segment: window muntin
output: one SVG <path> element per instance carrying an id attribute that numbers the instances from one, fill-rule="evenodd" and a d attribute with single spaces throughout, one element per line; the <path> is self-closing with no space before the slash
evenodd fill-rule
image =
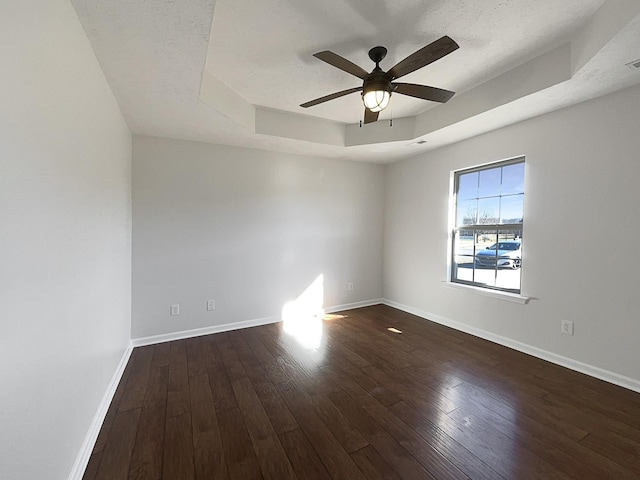
<path id="1" fill-rule="evenodd" d="M 454 193 L 455 223 L 452 234 L 451 282 L 466 284 L 515 293 L 520 293 L 522 258 L 522 240 L 524 196 L 524 157 L 454 173 Z"/>

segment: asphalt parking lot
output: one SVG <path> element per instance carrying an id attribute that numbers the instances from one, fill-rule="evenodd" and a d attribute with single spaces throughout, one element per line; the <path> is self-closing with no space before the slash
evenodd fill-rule
<path id="1" fill-rule="evenodd" d="M 468 263 L 462 263 L 458 264 L 457 273 L 457 279 L 465 281 L 472 281 L 489 286 L 508 289 L 520 289 L 520 281 L 521 269 L 501 268 L 497 270 L 489 268 L 473 268 L 472 256 Z"/>

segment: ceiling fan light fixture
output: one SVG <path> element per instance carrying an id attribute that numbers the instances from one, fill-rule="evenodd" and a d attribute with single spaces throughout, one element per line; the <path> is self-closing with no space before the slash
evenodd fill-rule
<path id="1" fill-rule="evenodd" d="M 390 82 L 383 79 L 376 78 L 376 79 L 367 80 L 363 86 L 363 95 L 362 93 L 363 102 L 366 108 L 375 113 L 384 110 L 388 105 L 390 100 L 391 92 Z"/>
<path id="2" fill-rule="evenodd" d="M 363 102 L 366 108 L 373 112 L 379 112 L 383 110 L 388 106 L 390 99 L 390 92 L 387 90 L 369 90 L 363 94 Z"/>

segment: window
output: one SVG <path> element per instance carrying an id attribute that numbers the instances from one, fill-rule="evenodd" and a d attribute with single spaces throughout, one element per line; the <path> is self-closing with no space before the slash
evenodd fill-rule
<path id="1" fill-rule="evenodd" d="M 524 157 L 514 159 L 476 168 L 454 172 L 453 202 L 455 218 L 452 233 L 451 282 L 465 284 L 520 294 L 521 272 L 523 263 L 522 246 L 524 191 Z"/>

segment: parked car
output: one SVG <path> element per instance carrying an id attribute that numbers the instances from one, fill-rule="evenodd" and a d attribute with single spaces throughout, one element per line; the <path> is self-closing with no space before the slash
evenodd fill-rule
<path id="1" fill-rule="evenodd" d="M 475 267 L 508 268 L 517 269 L 521 267 L 521 242 L 516 240 L 511 241 L 502 241 L 494 244 L 483 250 L 477 252 L 475 256 Z"/>

